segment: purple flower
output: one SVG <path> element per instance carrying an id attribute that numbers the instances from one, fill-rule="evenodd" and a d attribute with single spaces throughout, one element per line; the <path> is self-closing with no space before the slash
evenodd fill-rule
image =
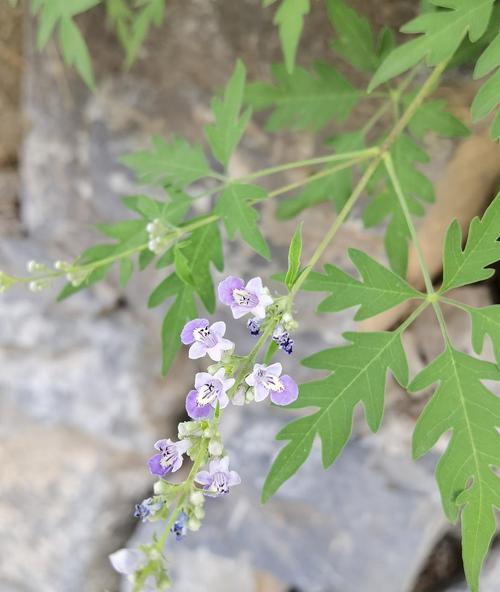
<path id="1" fill-rule="evenodd" d="M 186 535 L 187 531 L 187 516 L 185 512 L 180 512 L 179 516 L 172 526 L 171 531 L 175 536 L 176 540 L 180 540 Z"/>
<path id="2" fill-rule="evenodd" d="M 218 289 L 219 298 L 221 302 L 231 307 L 234 318 L 238 319 L 248 313 L 252 313 L 256 317 L 260 319 L 265 318 L 265 308 L 274 302 L 267 290 L 263 287 L 261 278 L 257 277 L 251 279 L 246 285 L 242 279 L 234 276 L 230 276 L 219 284 Z"/>
<path id="3" fill-rule="evenodd" d="M 191 443 L 188 439 L 175 442 L 169 439 L 161 439 L 155 443 L 154 447 L 160 452 L 149 459 L 148 464 L 150 472 L 154 475 L 162 477 L 171 472 L 175 472 L 180 469 L 183 463 L 183 455 L 189 448 Z"/>
<path id="4" fill-rule="evenodd" d="M 229 458 L 226 456 L 225 458 L 212 460 L 209 464 L 209 470 L 199 471 L 195 477 L 195 481 L 203 486 L 204 490 L 217 496 L 225 495 L 229 493 L 229 488 L 241 483 L 241 479 L 236 471 L 229 471 Z"/>
<path id="5" fill-rule="evenodd" d="M 281 376 L 282 366 L 279 362 L 267 366 L 260 364 L 255 364 L 252 373 L 245 378 L 246 383 L 254 388 L 256 402 L 262 401 L 270 395 L 271 400 L 274 404 L 281 405 L 288 405 L 297 399 L 298 395 L 298 387 L 294 380 L 288 375 Z"/>
<path id="6" fill-rule="evenodd" d="M 135 504 L 134 517 L 139 518 L 145 523 L 148 517 L 153 515 L 160 510 L 164 503 L 160 501 L 155 502 L 153 498 L 149 496 L 149 498 L 143 500 L 140 504 Z"/>
<path id="7" fill-rule="evenodd" d="M 232 378 L 225 378 L 225 368 L 220 368 L 214 375 L 204 372 L 197 373 L 195 379 L 195 389 L 189 392 L 186 399 L 186 409 L 189 416 L 194 419 L 198 419 L 210 417 L 214 408 L 219 404 L 220 408 L 225 408 L 229 401 L 226 391 L 233 386 L 235 380 Z"/>
<path id="8" fill-rule="evenodd" d="M 221 321 L 215 323 L 210 326 L 208 319 L 194 319 L 186 324 L 181 333 L 181 340 L 183 344 L 192 344 L 189 350 L 189 358 L 196 359 L 203 357 L 208 354 L 211 359 L 217 362 L 221 360 L 223 352 L 233 349 L 234 343 L 223 337 L 226 330 L 226 324 Z"/>

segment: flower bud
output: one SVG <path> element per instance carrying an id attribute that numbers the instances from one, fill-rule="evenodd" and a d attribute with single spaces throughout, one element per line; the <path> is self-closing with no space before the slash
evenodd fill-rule
<path id="1" fill-rule="evenodd" d="M 211 456 L 221 456 L 223 452 L 223 445 L 219 440 L 215 439 L 211 439 L 208 446 L 208 451 Z"/>
<path id="2" fill-rule="evenodd" d="M 204 494 L 199 491 L 192 491 L 190 495 L 190 502 L 195 506 L 199 506 L 203 504 L 204 502 Z"/>
<path id="3" fill-rule="evenodd" d="M 197 531 L 199 530 L 201 526 L 201 521 L 197 518 L 193 517 L 188 520 L 187 526 L 189 530 L 193 531 Z"/>

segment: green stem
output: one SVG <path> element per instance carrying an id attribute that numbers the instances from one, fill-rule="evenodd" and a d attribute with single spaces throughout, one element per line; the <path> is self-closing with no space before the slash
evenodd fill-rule
<path id="1" fill-rule="evenodd" d="M 286 164 L 266 168 L 237 179 L 238 182 L 244 182 L 293 169 L 328 163 L 338 161 L 365 158 L 372 156 L 378 152 L 378 148 L 370 148 L 361 150 L 330 155 L 304 160 L 286 163 Z"/>
<path id="2" fill-rule="evenodd" d="M 411 214 L 398 177 L 394 167 L 393 159 L 388 151 L 383 156 L 385 166 L 402 210 L 416 251 L 428 295 L 435 294 L 432 282 L 425 260 L 418 237 L 417 232 L 412 220 Z"/>
<path id="3" fill-rule="evenodd" d="M 400 334 L 404 332 L 420 315 L 431 303 L 428 301 L 424 301 L 418 306 L 396 330 Z"/>

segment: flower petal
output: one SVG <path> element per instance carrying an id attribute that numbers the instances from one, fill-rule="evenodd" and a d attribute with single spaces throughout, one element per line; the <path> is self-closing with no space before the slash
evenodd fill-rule
<path id="1" fill-rule="evenodd" d="M 235 319 L 238 319 L 242 317 L 252 311 L 251 309 L 240 306 L 236 304 L 232 304 L 231 306 L 231 310 Z"/>
<path id="2" fill-rule="evenodd" d="M 226 329 L 226 323 L 222 321 L 217 321 L 211 325 L 210 330 L 216 335 L 221 338 L 224 336 Z"/>
<path id="3" fill-rule="evenodd" d="M 282 364 L 278 362 L 277 362 L 270 365 L 266 367 L 266 373 L 270 374 L 274 376 L 280 376 L 282 372 Z"/>
<path id="4" fill-rule="evenodd" d="M 264 388 L 266 387 L 260 383 L 256 383 L 255 388 L 254 386 L 255 394 L 255 402 L 259 402 L 267 398 L 269 394 L 269 393 L 268 389 Z"/>
<path id="5" fill-rule="evenodd" d="M 252 292 L 259 296 L 263 289 L 262 279 L 259 277 L 254 277 L 249 280 L 246 285 L 245 288 L 247 291 Z"/>
<path id="6" fill-rule="evenodd" d="M 195 375 L 195 388 L 198 389 L 205 384 L 210 380 L 212 379 L 212 375 L 206 372 L 200 372 Z"/>
<path id="7" fill-rule="evenodd" d="M 213 478 L 209 471 L 203 470 L 198 472 L 195 476 L 194 480 L 201 485 L 208 486 L 212 485 Z"/>
<path id="8" fill-rule="evenodd" d="M 180 337 L 183 344 L 189 344 L 193 343 L 194 339 L 193 333 L 195 329 L 203 328 L 208 327 L 209 323 L 208 319 L 203 319 L 195 319 L 186 323 L 181 333 Z"/>
<path id="9" fill-rule="evenodd" d="M 125 575 L 133 575 L 139 568 L 141 564 L 142 555 L 139 551 L 130 549 L 122 548 L 108 556 L 114 570 Z"/>
<path id="10" fill-rule="evenodd" d="M 233 292 L 236 289 L 240 289 L 244 287 L 244 281 L 240 278 L 234 276 L 230 276 L 218 284 L 218 293 L 219 299 L 223 304 L 230 305 L 234 303 Z"/>
<path id="11" fill-rule="evenodd" d="M 256 383 L 255 370 L 245 378 L 245 382 L 250 386 L 255 386 Z"/>
<path id="12" fill-rule="evenodd" d="M 239 474 L 235 471 L 229 471 L 228 485 L 231 487 L 237 485 L 241 484 L 241 478 Z"/>
<path id="13" fill-rule="evenodd" d="M 299 390 L 297 385 L 291 377 L 287 375 L 283 375 L 280 379 L 282 383 L 285 388 L 282 392 L 272 392 L 270 397 L 272 402 L 277 405 L 287 405 L 293 402 L 298 398 L 298 394 Z"/>
<path id="14" fill-rule="evenodd" d="M 189 349 L 188 356 L 191 359 L 198 359 L 205 356 L 207 352 L 207 348 L 206 347 L 203 343 L 199 342 L 193 342 Z"/>
<path id="15" fill-rule="evenodd" d="M 211 405 L 207 405 L 201 406 L 197 404 L 196 400 L 198 394 L 196 390 L 191 390 L 188 394 L 186 398 L 186 410 L 188 414 L 191 418 L 196 420 L 198 419 L 207 418 L 211 416 L 213 412 L 213 409 Z"/>
<path id="16" fill-rule="evenodd" d="M 221 409 L 223 409 L 228 405 L 229 401 L 229 399 L 225 391 L 222 391 L 219 396 L 218 399 L 219 405 Z M 213 405 L 215 406 L 216 402 L 215 400 Z"/>
<path id="17" fill-rule="evenodd" d="M 150 458 L 148 462 L 148 466 L 151 474 L 162 477 L 168 473 L 171 469 L 171 467 L 163 467 L 161 464 L 162 454 L 157 454 Z"/>

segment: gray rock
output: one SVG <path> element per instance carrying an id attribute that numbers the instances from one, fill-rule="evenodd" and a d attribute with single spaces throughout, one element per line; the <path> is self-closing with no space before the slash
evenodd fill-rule
<path id="1" fill-rule="evenodd" d="M 75 428 L 41 426 L 25 416 L 12 406 L 1 402 L 2 411 L 0 462 L 2 473 L 0 484 L 0 519 L 3 534 L 0 538 L 0 588 L 6 592 L 87 592 L 116 589 L 117 577 L 109 568 L 107 556 L 127 533 L 122 517 L 131 515 L 134 500 L 147 491 L 148 484 L 144 474 L 143 461 L 140 455 L 118 449 L 97 438 L 92 438 Z"/>
<path id="2" fill-rule="evenodd" d="M 232 560 L 234 568 L 230 573 L 222 566 L 222 573 L 228 590 L 246 589 L 247 565 L 256 570 L 267 570 L 281 582 L 311 592 L 358 592 L 362 590 L 383 590 L 387 592 L 409 592 L 429 552 L 446 527 L 432 475 L 425 465 L 413 464 L 408 456 L 384 446 L 384 432 L 379 435 L 380 444 L 376 447 L 370 438 L 354 438 L 336 464 L 326 472 L 322 468 L 317 447 L 308 461 L 266 506 L 261 506 L 259 499 L 264 477 L 278 448 L 274 436 L 283 423 L 283 413 L 263 405 L 260 409 L 243 414 L 235 407 L 226 414 L 226 438 L 233 467 L 241 472 L 243 483 L 226 498 L 206 501 L 207 516 L 200 531 L 187 537 L 182 543 L 170 542 L 167 551 L 177 592 L 194 592 L 203 589 L 204 578 L 215 579 L 219 574 L 219 557 L 224 558 L 223 566 Z M 141 525 L 130 544 L 135 545 L 148 539 L 154 529 L 153 524 Z M 200 556 L 205 559 L 199 564 L 196 559 Z M 388 437 L 393 436 L 388 426 Z"/>

